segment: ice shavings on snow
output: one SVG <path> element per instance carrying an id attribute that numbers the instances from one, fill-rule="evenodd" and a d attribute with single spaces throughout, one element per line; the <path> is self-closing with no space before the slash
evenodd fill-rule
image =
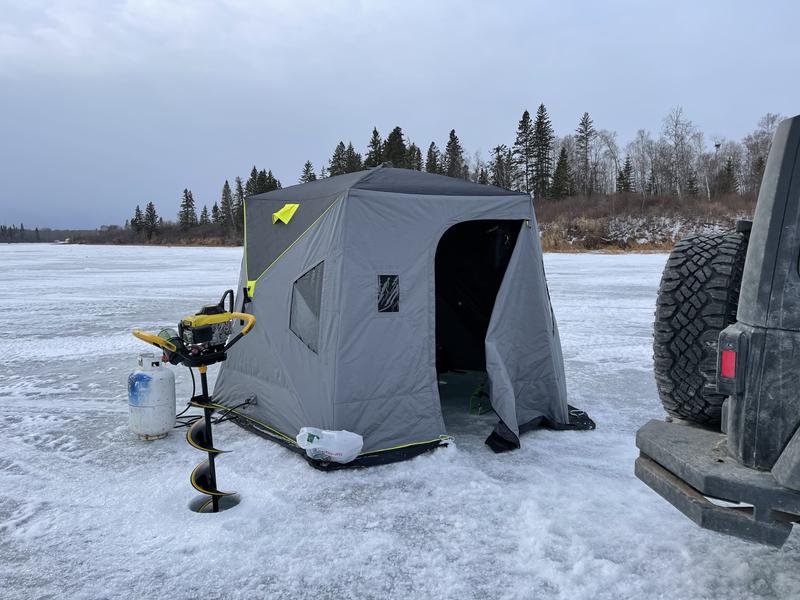
<path id="1" fill-rule="evenodd" d="M 215 429 L 215 444 L 232 452 L 217 459 L 220 487 L 241 492 L 242 504 L 218 516 L 190 513 L 189 471 L 204 457 L 185 443 L 181 430 L 158 442 L 138 442 L 128 430 L 125 381 L 144 345 L 128 335 L 130 327 L 166 325 L 212 301 L 237 282 L 242 250 L 0 245 L 0 427 L 0 587 L 3 600 L 38 598 L 426 598 L 492 599 L 794 598 L 800 590 L 800 543 L 796 532 L 781 552 L 700 530 L 633 477 L 634 431 L 650 418 L 662 418 L 651 373 L 651 330 L 656 290 L 665 255 L 546 255 L 545 261 L 564 348 L 571 403 L 588 411 L 598 424 L 596 432 L 534 432 L 522 436 L 522 450 L 495 456 L 483 443 L 494 422 L 490 415 L 473 416 L 465 409 L 472 382 L 453 380 L 446 386 L 445 420 L 456 444 L 404 463 L 356 471 L 317 473 L 300 457 L 226 422 Z M 191 388 L 187 370 L 176 369 L 179 398 L 187 398 Z"/>

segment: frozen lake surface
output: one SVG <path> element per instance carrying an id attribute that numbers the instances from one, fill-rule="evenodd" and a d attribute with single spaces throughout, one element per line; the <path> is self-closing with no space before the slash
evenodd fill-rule
<path id="1" fill-rule="evenodd" d="M 445 417 L 456 444 L 403 463 L 356 471 L 319 473 L 292 453 L 226 422 L 215 429 L 216 446 L 232 451 L 217 460 L 220 488 L 240 491 L 242 504 L 218 516 L 190 513 L 189 472 L 204 457 L 186 444 L 181 429 L 159 442 L 137 442 L 127 428 L 126 379 L 144 345 L 129 334 L 133 326 L 156 330 L 216 300 L 226 288 L 236 286 L 241 249 L 8 245 L 0 247 L 0 592 L 3 599 L 58 598 L 333 598 L 552 598 L 575 599 L 800 598 L 800 532 L 793 533 L 783 550 L 760 547 L 699 529 L 633 476 L 635 430 L 648 419 L 662 417 L 652 376 L 651 322 L 664 255 L 549 255 L 545 257 L 553 303 L 562 334 L 571 404 L 587 410 L 599 425 L 594 432 L 537 431 L 523 435 L 520 451 L 495 456 L 483 443 L 493 421 L 456 411 Z M 191 390 L 187 369 L 175 368 L 181 404 Z"/>

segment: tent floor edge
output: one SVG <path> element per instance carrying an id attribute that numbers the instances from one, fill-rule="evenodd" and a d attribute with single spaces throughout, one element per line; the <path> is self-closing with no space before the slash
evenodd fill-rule
<path id="1" fill-rule="evenodd" d="M 441 446 L 447 446 L 447 439 L 438 440 L 382 451 L 367 453 L 360 455 L 354 460 L 348 463 L 323 462 L 311 459 L 303 449 L 281 438 L 258 426 L 258 424 L 244 417 L 238 415 L 229 419 L 239 426 L 265 439 L 276 443 L 301 456 L 315 469 L 326 472 L 347 469 L 354 469 L 389 464 L 410 459 L 433 450 Z"/>
<path id="2" fill-rule="evenodd" d="M 571 405 L 568 406 L 569 423 L 566 424 L 553 422 L 547 419 L 543 421 L 542 426 L 549 429 L 557 431 L 565 431 L 572 430 L 585 431 L 594 430 L 596 427 L 596 423 L 586 412 Z"/>

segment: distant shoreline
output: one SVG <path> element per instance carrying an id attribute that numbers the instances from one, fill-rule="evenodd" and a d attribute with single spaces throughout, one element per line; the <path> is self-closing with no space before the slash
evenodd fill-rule
<path id="1" fill-rule="evenodd" d="M 661 244 L 649 244 L 635 245 L 625 248 L 610 244 L 592 248 L 561 246 L 553 247 L 543 244 L 542 250 L 547 253 L 570 254 L 582 254 L 586 253 L 603 254 L 651 254 L 666 253 L 671 250 L 673 242 Z M 41 245 L 78 246 L 107 246 L 153 248 L 243 248 L 243 244 L 212 244 L 190 243 L 174 243 L 170 244 L 160 243 L 120 242 L 79 241 L 65 243 L 47 242 L 7 242 L 2 245 Z"/>

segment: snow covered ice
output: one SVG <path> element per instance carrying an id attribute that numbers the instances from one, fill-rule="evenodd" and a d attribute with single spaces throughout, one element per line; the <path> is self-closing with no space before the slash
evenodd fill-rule
<path id="1" fill-rule="evenodd" d="M 204 456 L 186 444 L 181 429 L 154 443 L 137 441 L 127 428 L 126 379 L 144 345 L 129 334 L 133 326 L 155 331 L 216 300 L 225 289 L 237 285 L 241 249 L 5 245 L 0 253 L 0 598 L 32 598 L 556 598 L 800 598 L 800 533 L 795 532 L 781 551 L 700 530 L 633 476 L 635 430 L 650 418 L 663 418 L 652 375 L 651 327 L 657 286 L 665 255 L 546 255 L 551 294 L 562 335 L 571 404 L 587 410 L 599 425 L 594 432 L 537 431 L 523 435 L 520 451 L 495 456 L 484 444 L 494 419 L 467 414 L 466 382 L 454 380 L 448 385 L 445 419 L 456 444 L 403 463 L 352 471 L 320 473 L 291 452 L 226 422 L 215 428 L 215 445 L 231 451 L 216 462 L 220 487 L 241 492 L 242 504 L 220 515 L 190 513 L 189 472 Z M 179 404 L 191 393 L 188 370 L 176 367 Z"/>

